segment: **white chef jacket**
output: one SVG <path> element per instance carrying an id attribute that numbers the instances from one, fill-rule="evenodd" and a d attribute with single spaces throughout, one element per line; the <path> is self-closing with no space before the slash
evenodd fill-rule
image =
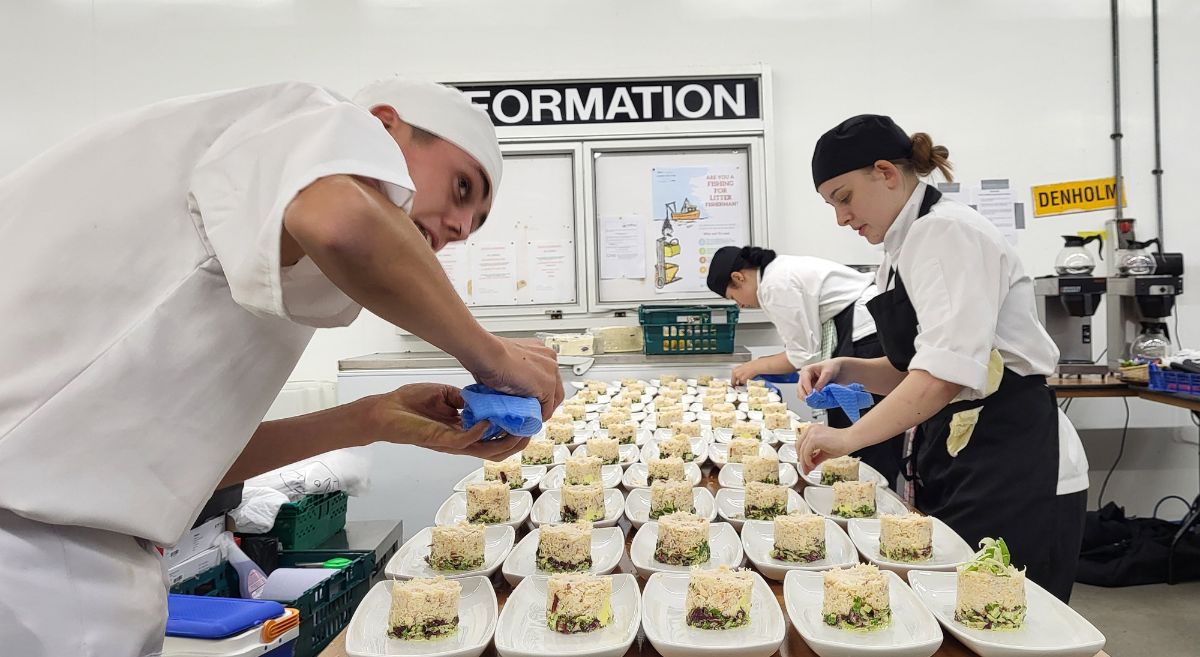
<path id="1" fill-rule="evenodd" d="M 0 507 L 39 522 L 90 527 L 172 544 L 182 534 L 256 429 L 317 327 L 347 325 L 361 309 L 327 279 L 308 258 L 286 269 L 279 262 L 283 210 L 299 191 L 324 175 L 349 174 L 376 179 L 395 204 L 409 209 L 414 187 L 400 149 L 376 118 L 340 96 L 314 85 L 285 83 L 167 101 L 108 120 L 44 154 L 0 181 L 0 260 L 7 275 L 0 289 L 0 315 L 7 319 L 0 346 Z"/>
<path id="2" fill-rule="evenodd" d="M 851 304 L 855 305 L 852 339 L 857 340 L 876 334 L 875 324 L 865 304 L 877 294 L 871 275 L 819 257 L 780 255 L 769 263 L 759 277 L 757 296 L 761 308 L 778 331 L 784 343 L 788 360 L 797 370 L 820 356 L 822 343 L 822 326 Z"/>
<path id="3" fill-rule="evenodd" d="M 991 349 L 999 350 L 1006 367 L 1021 376 L 1053 374 L 1060 352 L 1037 318 L 1032 280 L 1025 272 L 1016 250 L 985 217 L 966 205 L 944 198 L 932 206 L 930 213 L 917 218 L 927 185 L 921 182 L 884 236 L 884 259 L 875 279 L 881 292 L 888 288 L 888 270 L 896 268 L 918 317 L 918 334 L 915 340 L 916 351 L 908 370 L 924 370 L 939 379 L 965 386 L 961 399 L 978 399 L 984 395 Z M 1059 495 L 1088 488 L 1086 455 L 1071 422 L 1060 412 Z"/>

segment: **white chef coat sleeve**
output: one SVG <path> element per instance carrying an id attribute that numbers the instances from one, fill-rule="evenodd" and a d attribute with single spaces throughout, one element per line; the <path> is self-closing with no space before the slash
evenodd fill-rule
<path id="1" fill-rule="evenodd" d="M 192 172 L 190 192 L 203 236 L 223 270 L 235 301 L 256 315 L 283 318 L 313 327 L 346 326 L 355 318 L 361 308 L 329 281 L 307 257 L 293 267 L 281 268 L 279 251 L 284 211 L 297 194 L 318 179 L 333 175 L 353 175 L 378 180 L 389 198 L 399 206 L 410 207 L 414 187 L 400 149 L 378 119 L 357 106 L 321 88 L 297 83 L 286 88 L 280 95 L 231 125 L 213 144 Z"/>
<path id="2" fill-rule="evenodd" d="M 915 342 L 916 353 L 909 365 L 909 370 L 924 370 L 937 378 L 964 386 L 978 397 L 983 395 L 986 387 L 990 354 L 994 344 L 999 312 L 1008 288 L 1006 253 L 976 227 L 953 218 L 928 215 L 913 223 L 900 256 L 902 278 L 918 318 L 919 330 Z"/>
<path id="3" fill-rule="evenodd" d="M 760 303 L 779 334 L 784 344 L 786 356 L 793 367 L 800 369 L 820 356 L 821 350 L 822 329 L 819 312 L 819 296 L 808 292 L 802 289 L 769 284 L 769 279 L 760 282 Z"/>

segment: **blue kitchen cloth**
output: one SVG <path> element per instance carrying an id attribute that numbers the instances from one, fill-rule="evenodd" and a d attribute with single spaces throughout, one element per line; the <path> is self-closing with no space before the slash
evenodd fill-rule
<path id="1" fill-rule="evenodd" d="M 516 396 L 500 393 L 482 384 L 472 384 L 462 389 L 462 395 L 465 403 L 461 417 L 464 428 L 468 429 L 482 421 L 489 421 L 491 425 L 482 440 L 493 440 L 503 433 L 519 436 L 531 436 L 542 429 L 542 416 L 540 403 L 535 398 Z"/>
<path id="2" fill-rule="evenodd" d="M 862 384 L 854 383 L 847 385 L 835 384 L 831 383 L 807 396 L 804 402 L 810 407 L 816 409 L 828 409 L 840 407 L 852 422 L 858 421 L 861 416 L 860 411 L 873 405 L 873 399 L 870 393 L 866 392 Z"/>

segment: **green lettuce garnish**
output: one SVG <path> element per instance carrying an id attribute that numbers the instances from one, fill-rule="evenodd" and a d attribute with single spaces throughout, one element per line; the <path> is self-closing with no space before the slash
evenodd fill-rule
<path id="1" fill-rule="evenodd" d="M 976 553 L 971 561 L 960 567 L 961 572 L 984 572 L 1003 577 L 1011 576 L 1012 571 L 1010 551 L 1003 538 L 993 539 L 985 536 L 979 543 L 981 549 Z"/>

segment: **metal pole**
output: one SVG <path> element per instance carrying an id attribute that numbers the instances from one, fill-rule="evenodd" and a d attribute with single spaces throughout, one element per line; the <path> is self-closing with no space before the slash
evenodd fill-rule
<path id="1" fill-rule="evenodd" d="M 1119 13 L 1118 0 L 1111 0 L 1112 63 L 1113 73 L 1112 79 L 1113 87 L 1113 131 L 1110 136 L 1113 141 L 1114 149 L 1116 201 L 1116 219 L 1123 219 L 1123 186 L 1121 140 L 1123 136 L 1121 132 L 1120 83 Z"/>
<path id="2" fill-rule="evenodd" d="M 1155 178 L 1156 186 L 1156 217 L 1157 235 L 1160 240 L 1160 251 L 1163 238 L 1164 230 L 1162 165 L 1161 156 L 1160 94 L 1159 89 L 1159 59 L 1158 0 L 1152 0 L 1152 41 L 1153 63 L 1153 100 L 1154 122 L 1155 162 L 1152 172 Z"/>

